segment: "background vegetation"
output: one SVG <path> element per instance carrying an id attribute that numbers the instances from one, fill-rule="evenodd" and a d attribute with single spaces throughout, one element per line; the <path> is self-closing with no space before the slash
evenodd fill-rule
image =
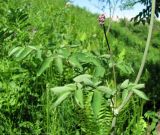
<path id="1" fill-rule="evenodd" d="M 4 135 L 33 134 L 38 135 L 42 134 L 59 135 L 108 135 L 111 131 L 111 124 L 113 116 L 112 108 L 109 104 L 114 93 L 113 89 L 108 93 L 102 94 L 98 91 L 93 91 L 92 87 L 96 85 L 104 89 L 113 88 L 112 65 L 103 34 L 103 32 L 97 21 L 98 15 L 94 15 L 83 9 L 71 6 L 66 6 L 64 0 L 48 0 L 44 1 L 40 0 L 0 0 L 0 13 L 1 17 L 0 24 L 0 134 Z M 160 22 L 156 21 L 153 29 L 152 44 L 150 48 L 149 54 L 141 82 L 145 82 L 145 87 L 143 90 L 150 100 L 146 101 L 135 96 L 132 99 L 122 111 L 118 118 L 117 128 L 117 134 L 131 135 L 142 135 L 146 133 L 155 134 L 155 128 L 159 118 L 156 112 L 160 109 L 158 105 L 160 101 L 160 71 Z M 136 26 L 125 19 L 122 19 L 118 22 L 113 22 L 110 32 L 107 35 L 113 52 L 116 68 L 117 83 L 121 84 L 124 80 L 129 79 L 131 83 L 135 77 L 139 67 L 145 44 L 147 37 L 147 32 L 148 24 L 144 25 L 140 24 Z M 117 103 L 121 102 L 123 96 L 120 88 Z M 56 91 L 57 89 L 64 90 L 70 90 L 64 93 L 60 93 Z M 109 24 L 109 18 L 106 22 L 106 26 Z M 77 88 L 80 90 L 72 91 Z M 84 75 L 81 81 L 81 75 Z"/>

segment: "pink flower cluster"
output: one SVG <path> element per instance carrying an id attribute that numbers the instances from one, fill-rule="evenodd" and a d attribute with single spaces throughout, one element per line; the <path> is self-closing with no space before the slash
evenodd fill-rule
<path id="1" fill-rule="evenodd" d="M 99 15 L 98 21 L 99 19 L 99 24 L 102 25 L 105 23 L 105 14 L 100 14 L 102 15 Z"/>

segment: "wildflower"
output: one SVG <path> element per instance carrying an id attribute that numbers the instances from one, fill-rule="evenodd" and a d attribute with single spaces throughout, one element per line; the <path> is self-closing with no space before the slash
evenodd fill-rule
<path id="1" fill-rule="evenodd" d="M 67 7 L 71 7 L 72 5 L 72 3 L 71 2 L 67 2 L 65 5 L 66 9 Z"/>
<path id="2" fill-rule="evenodd" d="M 103 14 L 101 14 L 98 19 L 99 20 L 99 24 L 102 25 L 104 25 L 105 21 L 105 15 Z"/>
<path id="3" fill-rule="evenodd" d="M 106 41 L 109 51 L 110 53 L 110 47 L 106 33 L 106 29 L 104 24 L 105 22 L 105 14 L 100 14 L 102 15 L 99 15 L 98 21 L 99 19 L 99 24 L 102 26 L 104 33 Z"/>

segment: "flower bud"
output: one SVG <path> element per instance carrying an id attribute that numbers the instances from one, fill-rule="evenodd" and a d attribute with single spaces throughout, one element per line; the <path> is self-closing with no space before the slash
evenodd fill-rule
<path id="1" fill-rule="evenodd" d="M 98 17 L 99 23 L 100 25 L 104 25 L 105 21 L 105 16 L 106 15 L 103 14 L 99 15 L 99 19 Z"/>

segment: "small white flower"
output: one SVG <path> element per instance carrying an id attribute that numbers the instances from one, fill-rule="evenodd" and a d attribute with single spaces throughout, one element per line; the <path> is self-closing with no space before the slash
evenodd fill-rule
<path id="1" fill-rule="evenodd" d="M 72 4 L 71 2 L 67 2 L 65 5 L 65 7 L 69 7 L 73 5 Z"/>

